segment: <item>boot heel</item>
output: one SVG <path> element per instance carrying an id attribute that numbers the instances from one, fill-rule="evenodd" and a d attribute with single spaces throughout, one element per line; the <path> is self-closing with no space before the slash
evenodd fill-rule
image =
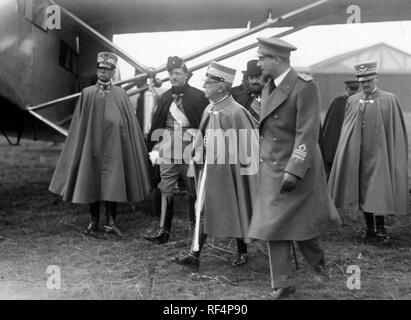
<path id="1" fill-rule="evenodd" d="M 194 269 L 198 269 L 200 264 L 200 262 L 199 258 L 196 257 L 192 254 L 190 253 L 182 257 L 176 257 L 172 259 L 172 262 L 176 263 L 180 265 L 188 267 Z"/>
<path id="2" fill-rule="evenodd" d="M 170 232 L 162 228 L 159 228 L 157 232 L 153 235 L 148 235 L 144 236 L 145 239 L 149 241 L 158 242 L 159 244 L 163 244 L 169 242 Z"/>

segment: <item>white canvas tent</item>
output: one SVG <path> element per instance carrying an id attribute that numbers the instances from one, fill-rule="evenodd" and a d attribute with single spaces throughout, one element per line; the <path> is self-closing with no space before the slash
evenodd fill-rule
<path id="1" fill-rule="evenodd" d="M 319 85 L 320 89 L 322 104 L 322 112 L 327 109 L 333 98 L 343 93 L 345 86 L 344 81 L 355 77 L 354 65 L 366 61 L 378 61 L 379 84 L 378 85 L 381 89 L 395 93 L 399 99 L 403 111 L 407 112 L 411 111 L 411 54 L 391 46 L 384 43 L 379 43 L 374 45 L 363 48 L 335 56 L 299 70 L 312 74 Z"/>

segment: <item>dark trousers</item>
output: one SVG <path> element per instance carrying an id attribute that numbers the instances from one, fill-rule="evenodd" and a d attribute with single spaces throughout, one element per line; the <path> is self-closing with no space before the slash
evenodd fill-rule
<path id="1" fill-rule="evenodd" d="M 268 241 L 268 247 L 271 277 L 271 283 L 273 289 L 289 287 L 290 286 L 295 285 L 292 274 L 290 255 L 291 245 L 291 241 L 285 240 L 287 241 Z M 299 247 L 307 262 L 313 269 L 320 264 L 324 264 L 324 253 L 320 247 L 318 237 L 303 241 L 297 241 Z"/>
<path id="2" fill-rule="evenodd" d="M 370 231 L 375 232 L 375 227 L 378 229 L 384 228 L 384 216 L 378 215 L 376 215 L 372 213 L 364 212 L 364 217 L 366 222 L 367 228 Z"/>

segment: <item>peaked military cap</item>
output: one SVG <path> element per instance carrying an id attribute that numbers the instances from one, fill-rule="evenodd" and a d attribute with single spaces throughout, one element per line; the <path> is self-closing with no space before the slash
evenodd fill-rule
<path id="1" fill-rule="evenodd" d="M 268 55 L 281 57 L 288 58 L 290 57 L 290 53 L 291 51 L 295 51 L 297 48 L 291 44 L 279 38 L 256 38 L 259 42 L 258 54 L 263 55 Z"/>
<path id="2" fill-rule="evenodd" d="M 377 65 L 378 65 L 376 61 L 372 61 L 370 62 L 366 62 L 358 64 L 357 63 L 354 67 L 356 72 L 356 77 L 360 82 L 363 81 L 367 81 L 372 79 L 376 77 L 377 73 Z"/>
<path id="3" fill-rule="evenodd" d="M 235 76 L 236 70 L 225 66 L 214 61 L 209 64 L 206 74 L 206 78 L 208 78 L 216 81 L 229 83 L 232 84 L 234 80 Z"/>
<path id="4" fill-rule="evenodd" d="M 118 59 L 116 55 L 114 53 L 110 52 L 99 52 L 97 56 L 97 67 L 106 68 L 113 70 L 116 68 L 117 63 Z"/>

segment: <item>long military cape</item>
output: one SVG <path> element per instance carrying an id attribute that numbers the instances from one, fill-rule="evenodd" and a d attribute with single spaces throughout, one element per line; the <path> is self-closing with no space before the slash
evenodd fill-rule
<path id="1" fill-rule="evenodd" d="M 231 164 L 219 164 L 216 159 L 215 164 L 207 164 L 207 169 L 204 204 L 204 232 L 221 238 L 242 238 L 249 243 L 248 229 L 251 218 L 256 189 L 258 166 L 258 132 L 255 128 L 257 124 L 249 113 L 230 96 L 215 105 L 211 104 L 205 109 L 199 129 L 204 135 L 206 130 L 221 130 L 225 132 L 230 129 L 235 131 L 239 137 L 239 128 L 247 131 L 248 139 L 237 139 L 237 149 L 231 149 L 230 145 L 225 140 L 225 159 L 230 159 L 230 153 L 248 150 L 247 155 L 251 157 L 248 164 L 240 164 L 240 156 L 237 163 Z M 198 180 L 200 166 L 195 166 L 196 180 Z M 221 152 L 222 148 L 215 148 L 216 153 L 212 156 L 218 157 L 217 153 Z M 200 148 L 196 143 L 195 149 L 198 153 Z M 247 166 L 250 174 L 245 174 Z M 209 141 L 206 146 L 209 147 Z"/>
<path id="2" fill-rule="evenodd" d="M 403 117 L 397 98 L 393 94 L 377 89 L 370 97 L 366 97 L 362 92 L 350 97 L 347 102 L 346 113 L 341 135 L 330 176 L 329 183 L 331 194 L 337 208 L 344 208 L 364 211 L 382 215 L 405 215 L 407 211 L 407 193 L 408 189 L 407 160 L 408 146 L 406 129 Z M 365 107 L 364 115 L 360 110 Z"/>
<path id="3" fill-rule="evenodd" d="M 143 134 L 133 113 L 131 104 L 125 91 L 121 88 L 112 86 L 109 93 L 105 92 L 105 97 L 97 96 L 103 94 L 99 91 L 98 84 L 84 89 L 77 103 L 66 141 L 50 184 L 49 190 L 62 196 L 64 201 L 70 201 L 74 203 L 92 203 L 100 200 L 120 202 L 133 202 L 142 200 L 149 191 L 149 179 L 147 171 L 147 154 Z M 118 111 L 119 125 L 105 129 L 105 112 L 109 107 L 113 113 Z M 110 137 L 116 137 L 116 140 L 103 141 L 103 135 L 108 133 L 104 130 L 112 130 Z M 97 104 L 96 99 L 105 102 Z M 107 169 L 103 171 L 103 165 Z"/>

